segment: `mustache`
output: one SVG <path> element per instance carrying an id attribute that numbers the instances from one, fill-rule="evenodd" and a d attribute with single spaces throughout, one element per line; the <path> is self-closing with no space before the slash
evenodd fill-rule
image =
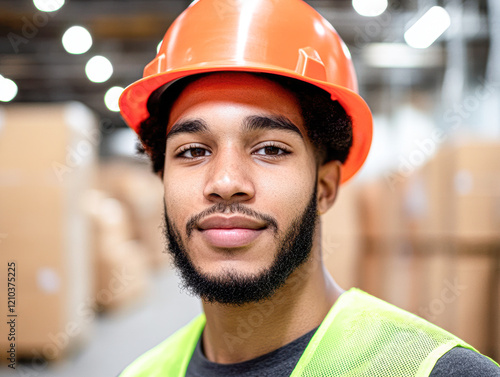
<path id="1" fill-rule="evenodd" d="M 257 219 L 266 223 L 267 227 L 272 228 L 276 234 L 278 230 L 278 225 L 276 220 L 272 217 L 268 215 L 260 213 L 243 205 L 240 203 L 224 204 L 226 203 L 219 203 L 212 206 L 196 215 L 192 216 L 188 221 L 186 225 L 186 232 L 188 239 L 199 222 L 203 218 L 216 213 L 237 213 L 245 215 Z"/>

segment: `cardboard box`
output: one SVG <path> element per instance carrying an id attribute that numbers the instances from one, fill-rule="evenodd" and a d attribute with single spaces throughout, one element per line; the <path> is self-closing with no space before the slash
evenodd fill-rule
<path id="1" fill-rule="evenodd" d="M 452 208 L 452 202 L 450 196 L 450 192 L 452 188 L 453 166 L 453 151 L 448 147 L 444 147 L 423 166 L 407 178 L 402 189 L 402 200 L 404 223 L 406 224 L 409 237 L 416 240 L 420 240 L 439 239 L 448 236 L 452 228 L 451 218 Z"/>
<path id="2" fill-rule="evenodd" d="M 495 285 L 496 259 L 499 249 L 489 244 L 472 244 L 458 243 L 457 248 L 457 260 L 453 287 L 457 296 L 456 321 L 456 328 L 453 333 L 458 336 L 486 355 L 493 355 L 494 332 L 495 324 L 499 320 L 494 318 L 495 298 Z"/>
<path id="3" fill-rule="evenodd" d="M 92 220 L 94 236 L 93 256 L 96 274 L 95 296 L 95 304 L 99 310 L 108 310 L 120 308 L 131 304 L 144 294 L 149 287 L 149 273 L 150 269 L 148 257 L 142 242 L 133 239 L 133 235 L 130 216 L 123 203 L 101 191 L 94 190 L 86 196 L 86 208 Z"/>
<path id="4" fill-rule="evenodd" d="M 489 355 L 493 354 L 494 333 L 492 329 L 496 328 L 495 313 L 495 286 L 497 258 L 500 254 L 493 244 L 478 244 L 458 242 L 452 238 L 436 243 L 434 240 L 420 245 L 424 266 L 420 280 L 422 285 L 423 296 L 417 314 L 463 339 L 483 353 Z"/>
<path id="5" fill-rule="evenodd" d="M 106 310 L 113 310 L 125 307 L 132 304 L 142 297 L 149 287 L 149 266 L 145 254 L 144 248 L 139 241 L 126 241 L 110 247 L 105 248 L 98 253 L 97 260 L 97 277 L 96 302 L 99 308 Z"/>
<path id="6" fill-rule="evenodd" d="M 92 294 L 93 275 L 90 257 L 90 234 L 88 220 L 81 205 L 81 199 L 92 184 L 98 142 L 96 122 L 91 112 L 81 104 L 69 104 L 31 105 L 8 105 L 3 108 L 3 123 L 0 129 L 0 204 L 1 262 L 5 267 L 8 262 L 16 262 L 16 308 L 17 319 L 16 340 L 17 357 L 43 357 L 50 360 L 60 358 L 69 347 L 85 340 L 89 333 L 93 317 L 85 314 L 85 302 Z M 0 327 L 0 349 L 3 353 L 8 345 L 5 325 Z M 6 290 L 1 290 L 0 295 L 1 302 L 6 302 Z"/>
<path id="7" fill-rule="evenodd" d="M 387 237 L 391 238 L 404 237 L 407 235 L 407 228 L 405 224 L 403 208 L 401 195 L 402 195 L 403 180 L 393 184 L 389 185 L 385 179 L 379 179 L 363 183 L 360 192 L 359 200 L 360 206 L 360 220 L 363 227 L 363 232 L 367 237 L 383 238 Z"/>
<path id="8" fill-rule="evenodd" d="M 418 260 L 411 245 L 406 239 L 399 237 L 365 237 L 362 248 L 360 288 L 373 295 L 387 301 L 404 309 L 414 312 L 418 304 L 418 299 L 417 276 L 420 274 Z"/>
<path id="9" fill-rule="evenodd" d="M 500 143 L 473 142 L 466 144 L 458 145 L 455 149 L 455 160 L 452 195 L 454 203 L 454 210 L 453 214 L 454 222 L 453 230 L 455 237 L 461 241 L 478 243 L 489 242 L 500 242 Z"/>
<path id="10" fill-rule="evenodd" d="M 113 247 L 117 244 L 134 239 L 133 231 L 130 216 L 124 204 L 117 199 L 110 197 L 108 193 L 98 190 L 90 190 L 85 197 L 85 209 L 91 219 L 92 224 L 93 240 L 93 252 L 97 254 L 104 248 L 108 248 Z"/>
<path id="11" fill-rule="evenodd" d="M 458 293 L 450 288 L 454 286 L 455 282 L 455 275 L 454 268 L 456 261 L 455 245 L 453 239 L 444 237 L 437 239 L 433 237 L 426 240 L 424 239 L 415 242 L 415 246 L 421 268 L 420 274 L 416 276 L 416 281 L 419 288 L 418 297 L 418 306 L 414 313 L 451 332 L 456 328 L 456 314 Z"/>
<path id="12" fill-rule="evenodd" d="M 419 273 L 419 260 L 415 254 L 414 246 L 411 241 L 408 223 L 408 210 L 405 198 L 408 178 L 400 177 L 390 183 L 385 179 L 379 179 L 364 183 L 361 189 L 360 202 L 360 218 L 363 225 L 362 250 L 361 264 L 362 272 L 361 288 L 372 294 L 407 310 L 415 311 L 418 306 L 418 289 L 415 283 L 415 278 Z"/>
<path id="13" fill-rule="evenodd" d="M 362 258 L 361 288 L 379 297 L 417 314 L 455 334 L 488 355 L 495 353 L 493 329 L 497 328 L 498 317 L 495 313 L 495 267 L 500 254 L 498 250 L 500 233 L 500 144 L 493 142 L 470 142 L 466 144 L 446 145 L 413 175 L 392 181 L 391 190 L 386 190 L 382 180 L 367 183 L 361 189 L 361 220 L 364 232 Z"/>
<path id="14" fill-rule="evenodd" d="M 362 249 L 362 256 L 360 284 L 360 288 L 369 293 L 381 299 L 387 299 L 386 290 L 386 277 L 387 275 L 391 257 L 391 244 L 394 244 L 387 238 L 368 237 L 367 236 L 363 238 Z"/>
<path id="15" fill-rule="evenodd" d="M 145 245 L 145 250 L 151 269 L 157 269 L 169 262 L 170 257 L 167 253 L 162 229 L 163 219 L 163 186 L 161 180 L 150 171 L 148 165 L 123 162 L 112 161 L 100 166 L 101 189 L 105 191 L 122 202 L 130 215 L 133 237 L 141 241 Z"/>
<path id="16" fill-rule="evenodd" d="M 326 213 L 321 216 L 322 228 L 322 244 L 323 260 L 326 267 L 335 280 L 342 288 L 347 289 L 351 287 L 358 287 L 360 283 L 360 263 L 361 253 L 360 244 L 361 226 L 359 218 L 359 214 L 358 187 L 354 184 L 350 183 L 341 187 L 338 194 L 336 201 L 331 209 Z"/>
<path id="17" fill-rule="evenodd" d="M 408 223 L 411 236 L 417 239 L 441 238 L 451 236 L 466 242 L 500 242 L 500 182 L 500 144 L 496 143 L 476 142 L 470 142 L 466 144 L 448 145 L 444 147 L 424 166 L 408 178 L 404 192 L 404 198 L 405 218 Z"/>

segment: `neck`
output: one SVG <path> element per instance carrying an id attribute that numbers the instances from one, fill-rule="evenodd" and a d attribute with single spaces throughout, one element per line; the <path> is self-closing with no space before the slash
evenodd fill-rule
<path id="1" fill-rule="evenodd" d="M 290 275 L 285 285 L 270 299 L 259 303 L 251 303 L 240 306 L 236 306 L 208 303 L 204 302 L 203 307 L 207 320 L 203 335 L 204 352 L 209 361 L 226 364 L 246 361 L 280 348 L 319 326 L 334 303 L 343 291 L 333 280 L 322 264 L 320 247 L 313 247 L 313 251 L 308 261 Z"/>

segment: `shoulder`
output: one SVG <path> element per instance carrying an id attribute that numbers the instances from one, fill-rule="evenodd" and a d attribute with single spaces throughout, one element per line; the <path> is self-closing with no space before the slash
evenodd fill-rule
<path id="1" fill-rule="evenodd" d="M 472 350 L 460 347 L 455 347 L 442 356 L 437 362 L 430 375 L 430 377 L 482 377 L 486 376 L 493 377 L 497 376 L 500 377 L 500 368 L 490 359 Z"/>
<path id="2" fill-rule="evenodd" d="M 181 370 L 188 363 L 205 323 L 205 318 L 203 314 L 194 319 L 188 324 L 180 329 L 164 341 L 143 354 L 130 364 L 118 377 L 148 377 L 169 375 L 175 375 L 174 370 Z"/>
<path id="3" fill-rule="evenodd" d="M 375 326 L 381 330 L 379 334 L 386 336 L 394 335 L 399 336 L 402 332 L 413 337 L 420 336 L 437 338 L 436 341 L 446 341 L 451 340 L 455 341 L 459 340 L 457 337 L 441 328 L 422 318 L 414 314 L 369 294 L 359 289 L 351 289 L 341 296 L 342 302 L 337 309 L 342 312 L 341 316 L 349 322 L 354 322 L 360 326 L 363 325 L 370 327 Z M 340 313 L 336 313 L 337 318 Z"/>
<path id="4" fill-rule="evenodd" d="M 473 348 L 467 343 L 443 329 L 413 314 L 359 290 L 355 289 L 344 293 L 335 304 L 310 344 L 309 351 L 310 357 L 303 362 L 313 365 L 320 363 L 321 359 L 315 356 L 328 353 L 332 366 L 342 363 L 343 372 L 347 373 L 353 370 L 363 370 L 364 375 L 429 375 L 440 359 L 448 352 L 456 347 Z M 355 354 L 363 355 L 362 366 L 358 365 L 359 361 L 351 356 Z M 437 377 L 442 375 L 433 375 Z"/>

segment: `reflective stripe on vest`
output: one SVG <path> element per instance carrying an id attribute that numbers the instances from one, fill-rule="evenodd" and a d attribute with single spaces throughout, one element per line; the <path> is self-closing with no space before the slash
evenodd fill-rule
<path id="1" fill-rule="evenodd" d="M 371 377 L 406 376 L 428 377 L 439 358 L 453 347 L 459 346 L 475 350 L 471 346 L 444 330 L 412 314 L 374 297 L 358 289 L 353 288 L 342 294 L 333 306 L 309 343 L 290 377 L 302 377 L 367 376 Z M 140 357 L 124 370 L 120 377 L 183 377 L 206 322 L 203 313 L 169 338 Z"/>

